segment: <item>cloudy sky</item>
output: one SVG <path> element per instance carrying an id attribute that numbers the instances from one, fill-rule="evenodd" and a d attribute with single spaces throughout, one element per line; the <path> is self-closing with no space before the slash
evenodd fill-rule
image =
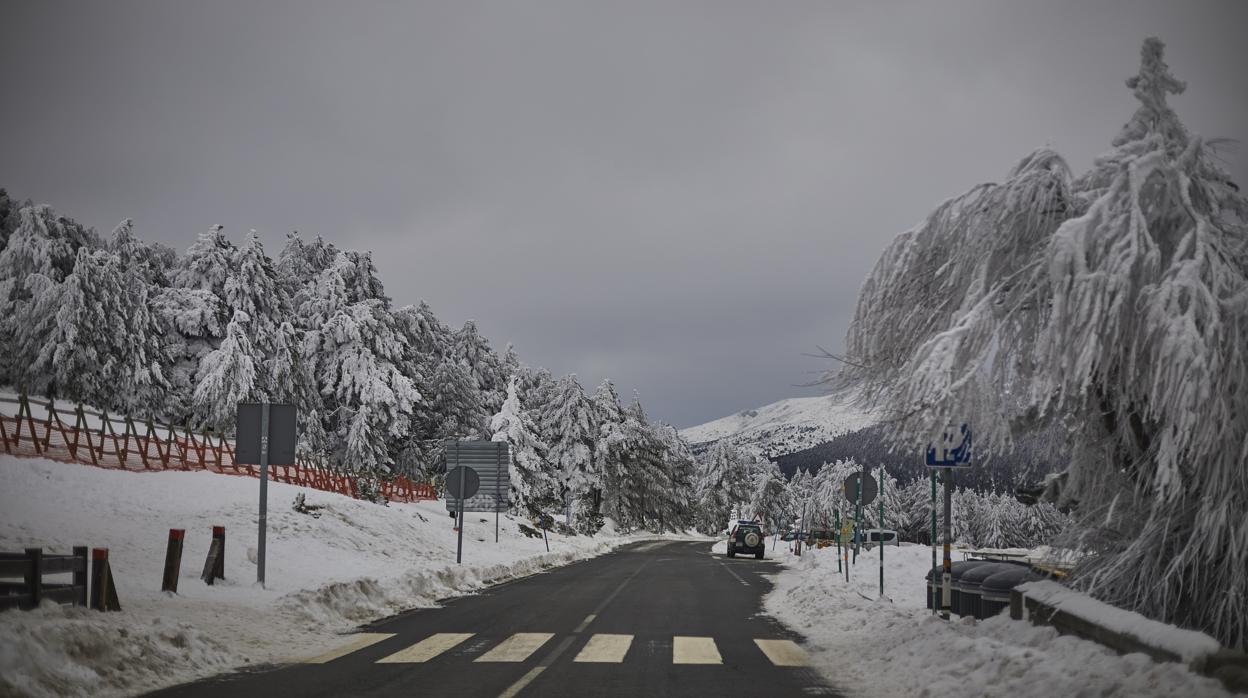
<path id="1" fill-rule="evenodd" d="M 1134 110 L 1123 80 L 1135 72 L 1141 39 L 1156 34 L 1168 42 L 1167 60 L 1189 90 L 1172 102 L 1191 130 L 1204 135 L 1248 139 L 1248 3 L 1102 2 L 464 2 L 45 2 L 7 2 L 0 27 L 4 103 L 0 111 L 0 185 L 104 231 L 131 216 L 141 237 L 184 249 L 209 225 L 221 223 L 235 238 L 255 227 L 274 256 L 291 229 L 372 252 L 396 305 L 425 300 L 451 325 L 473 318 L 498 347 L 511 340 L 528 363 L 577 374 L 588 389 L 609 376 L 627 397 L 638 390 L 651 415 L 684 427 L 813 389 L 797 387 L 827 365 L 802 354 L 840 346 L 863 277 L 885 244 L 945 198 L 999 177 L 1033 147 L 1054 146 L 1082 172 Z M 1227 156 L 1239 182 L 1248 181 L 1244 148 Z"/>

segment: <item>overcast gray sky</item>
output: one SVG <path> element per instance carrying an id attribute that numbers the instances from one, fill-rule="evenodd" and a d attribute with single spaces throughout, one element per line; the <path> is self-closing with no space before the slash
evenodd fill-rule
<path id="1" fill-rule="evenodd" d="M 638 390 L 651 415 L 683 427 L 814 389 L 797 388 L 826 365 L 802 353 L 840 347 L 862 278 L 886 243 L 944 200 L 981 181 L 996 180 L 1033 147 L 1054 146 L 1081 172 L 1135 109 L 1123 80 L 1135 72 L 1142 38 L 1162 36 L 1171 68 L 1189 90 L 1172 101 L 1190 129 L 1203 135 L 1248 139 L 1248 3 L 1242 2 L 509 2 L 6 2 L 0 14 L 4 101 L 0 111 L 0 185 L 106 232 L 124 217 L 134 218 L 138 235 L 184 249 L 210 224 L 222 223 L 234 238 L 255 227 L 274 257 L 290 229 L 373 252 L 389 294 L 399 305 L 426 299 L 450 325 L 474 318 L 499 349 L 510 340 L 528 363 L 577 374 L 588 389 L 610 376 L 626 397 Z M 1248 171 L 1243 147 L 1229 158 L 1241 186 Z"/>

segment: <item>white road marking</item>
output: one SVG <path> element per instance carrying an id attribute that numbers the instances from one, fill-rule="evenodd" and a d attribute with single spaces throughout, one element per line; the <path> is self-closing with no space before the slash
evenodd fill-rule
<path id="1" fill-rule="evenodd" d="M 438 633 L 393 654 L 381 659 L 376 663 L 422 663 L 430 660 L 473 637 L 474 633 Z"/>
<path id="2" fill-rule="evenodd" d="M 722 658 L 713 639 L 709 637 L 697 637 L 675 636 L 673 640 L 673 664 L 722 664 Z"/>
<path id="3" fill-rule="evenodd" d="M 540 665 L 533 668 L 520 679 L 501 694 L 499 698 L 513 698 L 539 675 L 545 670 L 546 666 Z"/>
<path id="4" fill-rule="evenodd" d="M 592 663 L 622 663 L 633 641 L 634 635 L 610 634 L 595 634 L 575 658 L 573 662 Z"/>
<path id="5" fill-rule="evenodd" d="M 774 665 L 788 667 L 802 667 L 809 665 L 809 660 L 806 654 L 797 644 L 790 640 L 774 640 L 754 639 L 756 644 Z"/>
<path id="6" fill-rule="evenodd" d="M 353 636 L 351 641 L 335 649 L 315 657 L 299 660 L 303 663 L 312 663 L 317 664 L 326 663 L 395 636 L 395 633 L 360 633 Z"/>
<path id="7" fill-rule="evenodd" d="M 585 630 L 586 627 L 596 618 L 596 614 L 589 614 L 577 628 L 572 632 L 579 633 Z"/>
<path id="8" fill-rule="evenodd" d="M 553 637 L 553 633 L 516 633 L 483 655 L 477 658 L 475 662 L 523 662 L 534 652 Z"/>

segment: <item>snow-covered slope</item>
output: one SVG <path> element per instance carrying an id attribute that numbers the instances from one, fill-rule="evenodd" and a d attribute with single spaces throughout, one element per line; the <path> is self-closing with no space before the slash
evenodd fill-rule
<path id="1" fill-rule="evenodd" d="M 270 481 L 265 589 L 255 584 L 257 480 L 205 472 L 128 472 L 0 455 L 0 551 L 17 551 L 38 545 L 50 554 L 66 554 L 74 544 L 108 548 L 122 613 L 106 613 L 50 605 L 38 610 L 0 612 L 0 695 L 65 696 L 130 694 L 244 665 L 320 654 L 343 640 L 337 635 L 357 625 L 410 608 L 436 605 L 436 599 L 477 591 L 486 585 L 606 552 L 629 538 L 609 534 L 594 537 L 550 535 L 550 553 L 541 538 L 526 537 L 518 528 L 524 521 L 502 516 L 498 543 L 494 543 L 494 515 L 469 515 L 465 525 L 463 565 L 455 565 L 456 536 L 443 501 L 382 505 Z M 160 592 L 168 529 L 186 529 L 178 594 Z M 211 537 L 211 526 L 226 526 L 225 579 L 210 587 L 199 579 Z M 300 492 L 317 515 L 295 512 L 291 504 Z"/>
<path id="2" fill-rule="evenodd" d="M 830 395 L 784 399 L 757 409 L 748 410 L 703 424 L 682 430 L 681 435 L 694 446 L 728 439 L 735 445 L 752 448 L 764 456 L 770 457 L 796 452 L 826 441 L 836 436 L 869 426 L 877 421 L 869 412 L 853 404 L 851 392 Z"/>

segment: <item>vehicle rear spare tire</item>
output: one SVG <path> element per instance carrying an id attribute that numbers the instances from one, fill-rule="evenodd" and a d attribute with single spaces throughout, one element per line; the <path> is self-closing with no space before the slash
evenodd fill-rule
<path id="1" fill-rule="evenodd" d="M 744 541 L 746 546 L 751 548 L 759 546 L 760 538 L 758 534 L 754 532 L 748 532 L 745 536 Z"/>

